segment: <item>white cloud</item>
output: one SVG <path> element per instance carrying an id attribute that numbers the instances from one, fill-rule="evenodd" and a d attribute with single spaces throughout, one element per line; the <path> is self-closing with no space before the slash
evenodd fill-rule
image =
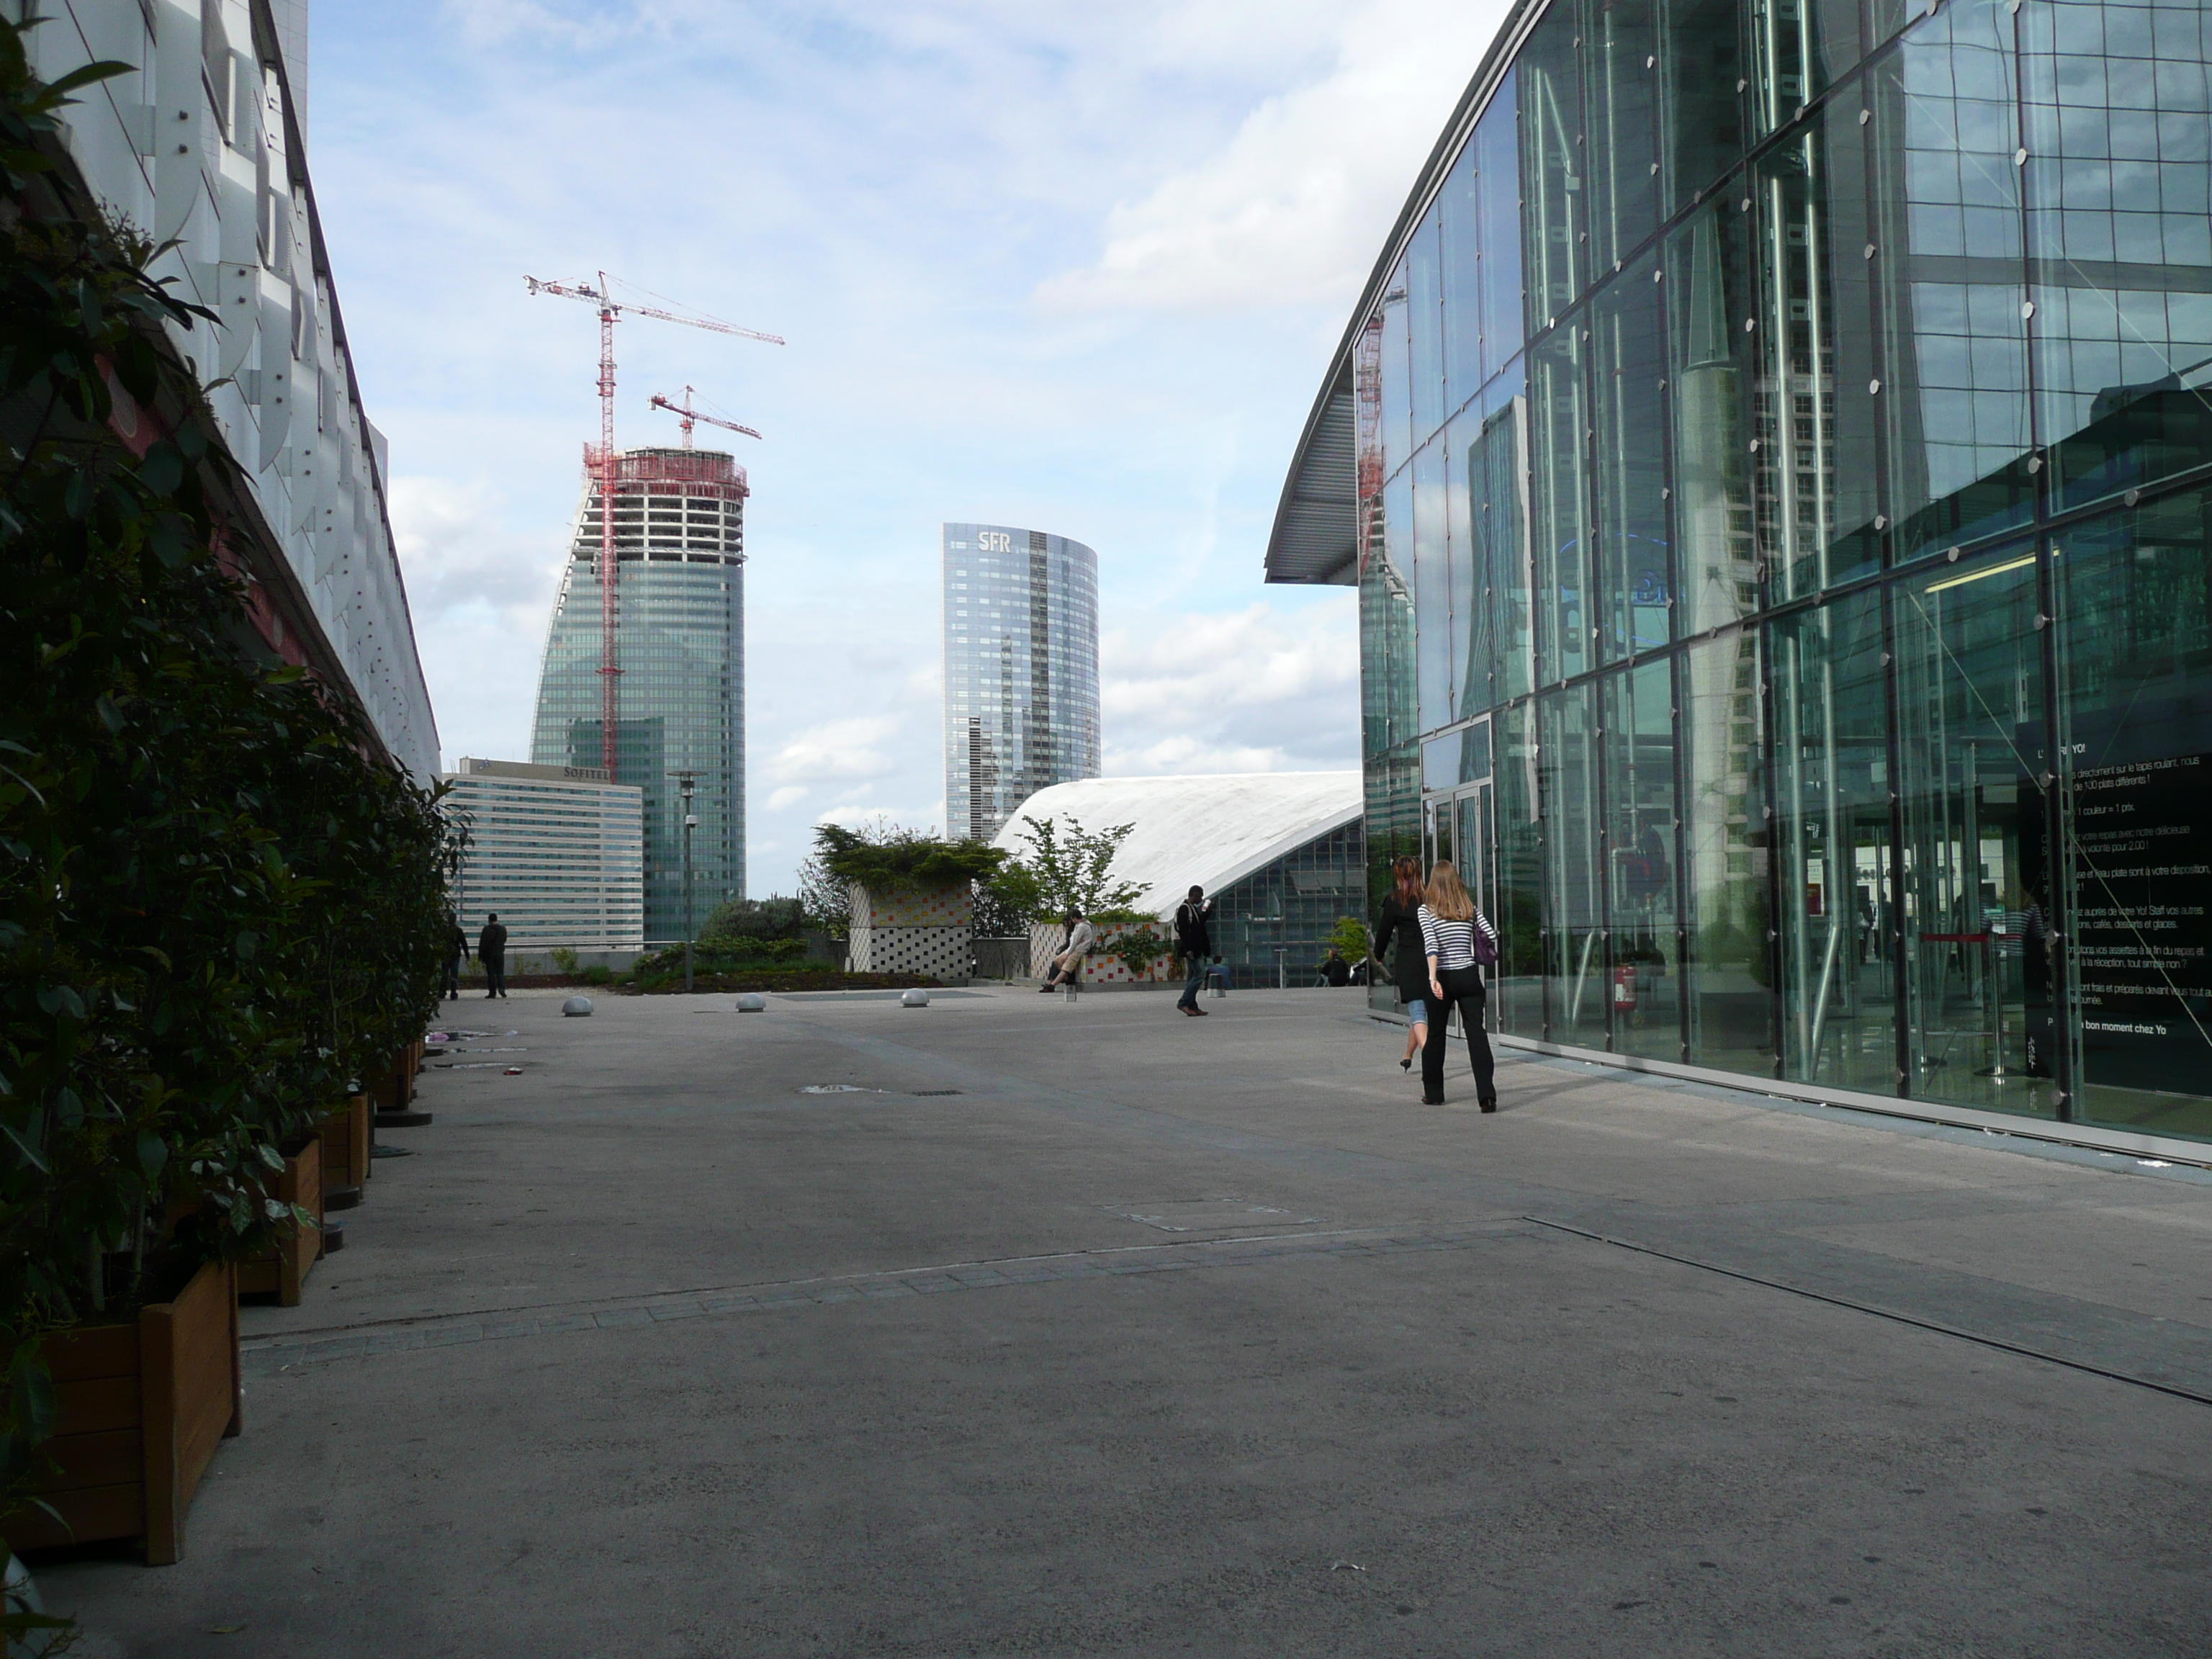
<path id="1" fill-rule="evenodd" d="M 786 785 L 773 791 L 767 799 L 768 811 L 780 812 L 805 799 L 810 792 L 805 785 Z"/>
<path id="2" fill-rule="evenodd" d="M 856 716 L 812 726 L 787 739 L 766 768 L 769 776 L 789 783 L 869 781 L 889 776 L 899 769 L 889 748 L 898 734 L 902 721 L 892 717 Z"/>
<path id="3" fill-rule="evenodd" d="M 1267 98 L 1248 114 L 1228 143 L 1198 162 L 1171 171 L 1141 200 L 1117 204 L 1106 217 L 1103 250 L 1092 265 L 1057 274 L 1039 285 L 1036 299 L 1048 313 L 1123 309 L 1205 312 L 1319 302 L 1347 303 L 1366 274 L 1423 161 L 1507 9 L 1505 0 L 1443 7 L 1420 0 L 1381 0 L 1341 17 L 1334 65 L 1323 77 Z"/>

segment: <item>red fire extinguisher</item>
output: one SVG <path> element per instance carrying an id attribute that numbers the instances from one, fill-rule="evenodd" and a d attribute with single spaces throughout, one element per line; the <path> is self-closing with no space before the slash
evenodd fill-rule
<path id="1" fill-rule="evenodd" d="M 1637 969 L 1632 964 L 1620 964 L 1613 969 L 1613 1006 L 1624 1011 L 1633 1011 L 1637 1006 Z"/>

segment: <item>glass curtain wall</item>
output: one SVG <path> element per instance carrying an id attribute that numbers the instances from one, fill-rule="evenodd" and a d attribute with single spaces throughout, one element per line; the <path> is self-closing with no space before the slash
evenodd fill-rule
<path id="1" fill-rule="evenodd" d="M 2212 15 L 2192 4 L 1927 0 L 1553 0 L 1442 173 L 1374 313 L 1379 413 L 1361 507 L 1382 525 L 1361 574 L 1371 897 L 1388 849 L 1420 838 L 1423 739 L 1439 758 L 1425 793 L 1441 836 L 1476 847 L 1504 945 L 1490 1018 L 1516 1037 L 1954 1108 L 2212 1137 L 2212 981 L 2196 770 L 2212 752 Z M 1464 770 L 1479 726 L 1486 778 Z"/>

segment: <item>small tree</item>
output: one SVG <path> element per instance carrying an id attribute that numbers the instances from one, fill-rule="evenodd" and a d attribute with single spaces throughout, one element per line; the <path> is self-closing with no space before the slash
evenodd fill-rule
<path id="1" fill-rule="evenodd" d="M 1112 879 L 1111 866 L 1123 842 L 1133 833 L 1134 824 L 1125 823 L 1092 833 L 1069 815 L 1058 824 L 1050 820 L 1025 821 L 1020 832 L 1030 847 L 1028 859 L 1010 861 L 995 878 L 995 886 L 1006 903 L 1030 919 L 1053 919 L 1072 910 L 1095 918 L 1099 913 L 1133 906 L 1145 890 L 1138 884 Z"/>
<path id="2" fill-rule="evenodd" d="M 783 940 L 799 939 L 805 932 L 809 919 L 803 900 L 773 895 L 766 899 L 733 898 L 717 907 L 701 930 L 701 942 L 720 939 Z"/>
<path id="3" fill-rule="evenodd" d="M 1364 923 L 1356 917 L 1345 916 L 1339 918 L 1325 943 L 1334 947 L 1346 962 L 1355 964 L 1365 959 L 1370 952 L 1371 939 Z"/>

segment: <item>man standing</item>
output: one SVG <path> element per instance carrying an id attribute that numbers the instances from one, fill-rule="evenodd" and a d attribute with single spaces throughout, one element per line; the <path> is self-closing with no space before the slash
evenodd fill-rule
<path id="1" fill-rule="evenodd" d="M 444 974 L 443 996 L 447 1000 L 458 1000 L 459 971 L 468 949 L 465 932 L 456 919 L 449 916 L 447 931 L 448 937 Z"/>
<path id="2" fill-rule="evenodd" d="M 486 925 L 481 931 L 477 945 L 477 955 L 485 970 L 489 985 L 488 998 L 507 998 L 504 974 L 504 953 L 508 932 L 499 921 L 496 913 L 489 913 Z"/>
<path id="3" fill-rule="evenodd" d="M 1173 921 L 1177 951 L 1187 966 L 1187 986 L 1176 1006 L 1188 1016 L 1205 1017 L 1206 1011 L 1198 1006 L 1198 995 L 1213 953 L 1208 921 L 1214 902 L 1204 897 L 1202 887 L 1194 884 L 1189 890 L 1186 901 L 1178 907 Z"/>

